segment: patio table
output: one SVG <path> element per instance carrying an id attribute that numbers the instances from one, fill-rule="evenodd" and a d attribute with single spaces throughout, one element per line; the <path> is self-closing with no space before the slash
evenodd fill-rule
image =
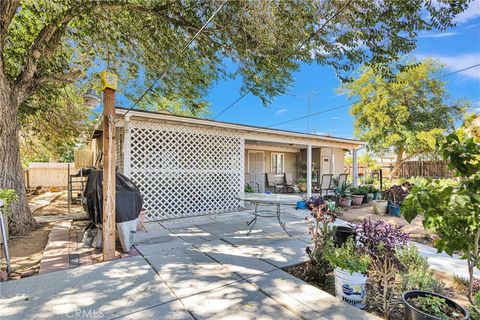
<path id="1" fill-rule="evenodd" d="M 281 213 L 282 215 L 281 206 L 284 205 L 296 205 L 297 202 L 303 200 L 300 196 L 280 194 L 252 193 L 246 193 L 238 197 L 238 199 L 247 202 L 254 204 L 254 210 L 252 213 L 254 216 L 252 220 L 247 223 L 247 226 L 250 226 L 249 233 L 248 231 L 247 236 L 250 234 L 256 222 L 258 217 L 276 217 L 280 225 L 287 235 L 291 236 L 291 234 L 287 231 L 285 227 L 285 223 L 281 219 Z M 270 209 L 258 209 L 259 205 L 267 205 L 275 206 L 276 210 L 274 211 Z"/>

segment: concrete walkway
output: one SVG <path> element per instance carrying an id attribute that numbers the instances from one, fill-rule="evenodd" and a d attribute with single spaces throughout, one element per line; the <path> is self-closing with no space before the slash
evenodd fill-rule
<path id="1" fill-rule="evenodd" d="M 282 231 L 275 218 L 263 218 L 258 221 L 250 236 L 246 236 L 248 229 L 246 223 L 251 217 L 245 212 L 181 219 L 160 223 L 147 223 L 148 233 L 138 233 L 136 249 L 143 255 L 119 260 L 55 272 L 1 284 L 2 319 L 61 319 L 90 318 L 113 319 L 286 319 L 379 319 L 342 302 L 336 298 L 284 272 L 281 268 L 297 264 L 306 260 L 305 248 L 310 242 L 304 219 L 310 212 L 290 210 L 283 217 L 293 235 L 292 239 Z"/>

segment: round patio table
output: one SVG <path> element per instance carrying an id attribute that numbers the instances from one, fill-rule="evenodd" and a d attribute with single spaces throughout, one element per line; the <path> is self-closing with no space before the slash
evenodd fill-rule
<path id="1" fill-rule="evenodd" d="M 247 236 L 250 234 L 256 222 L 258 217 L 276 217 L 280 225 L 287 235 L 291 236 L 291 234 L 287 231 L 285 227 L 285 223 L 281 219 L 281 213 L 282 215 L 281 206 L 284 205 L 296 205 L 297 202 L 303 200 L 300 196 L 280 194 L 252 193 L 246 193 L 238 197 L 238 199 L 247 202 L 254 204 L 254 210 L 252 213 L 254 216 L 252 220 L 247 223 L 247 226 L 250 226 L 249 233 L 248 231 Z M 275 206 L 277 210 L 265 209 L 258 210 L 259 205 L 271 206 Z"/>

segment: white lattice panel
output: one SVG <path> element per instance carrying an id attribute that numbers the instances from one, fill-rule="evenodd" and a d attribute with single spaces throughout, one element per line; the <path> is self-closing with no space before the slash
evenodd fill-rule
<path id="1" fill-rule="evenodd" d="M 124 165 L 129 166 L 130 177 L 141 189 L 147 211 L 147 220 L 159 220 L 197 215 L 212 214 L 237 210 L 241 204 L 236 198 L 244 189 L 244 138 L 232 131 L 222 130 L 156 122 L 138 121 L 130 121 L 126 137 L 129 148 L 129 161 Z"/>

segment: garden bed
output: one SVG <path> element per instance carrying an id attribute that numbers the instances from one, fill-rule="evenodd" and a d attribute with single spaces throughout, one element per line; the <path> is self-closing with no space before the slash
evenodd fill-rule
<path id="1" fill-rule="evenodd" d="M 284 271 L 334 296 L 335 296 L 335 282 L 333 272 L 328 274 L 326 280 L 326 284 L 324 285 L 314 281 L 312 281 L 306 277 L 305 272 L 309 262 L 305 262 L 291 267 L 285 268 Z M 462 306 L 468 306 L 469 304 L 465 294 L 466 294 L 465 287 L 459 286 L 453 280 L 451 276 L 439 272 L 435 272 L 435 276 L 437 279 L 445 284 L 445 290 L 443 294 L 453 299 Z M 381 317 L 382 316 L 377 310 L 379 301 L 372 292 L 373 291 L 371 282 L 367 280 L 367 298 L 365 311 Z M 393 299 L 397 305 L 391 315 L 390 320 L 401 320 L 405 319 L 404 307 L 401 300 L 401 292 L 398 292 Z"/>

